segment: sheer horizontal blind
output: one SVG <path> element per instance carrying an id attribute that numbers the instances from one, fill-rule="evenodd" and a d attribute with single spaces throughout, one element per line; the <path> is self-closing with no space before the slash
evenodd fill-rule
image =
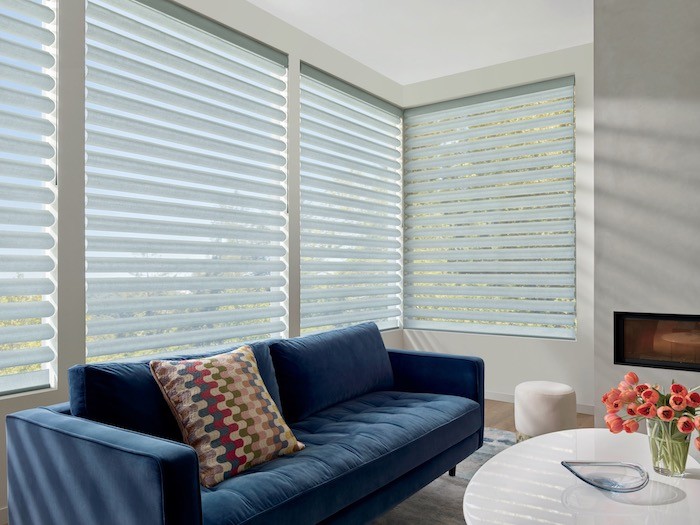
<path id="1" fill-rule="evenodd" d="M 87 336 L 88 359 L 95 360 L 194 349 L 225 348 L 240 340 L 278 335 L 285 331 L 285 309 L 286 57 L 166 1 L 89 0 L 87 10 Z"/>
<path id="2" fill-rule="evenodd" d="M 574 98 L 573 77 L 405 111 L 405 328 L 562 338 L 575 338 L 574 120 Z"/>
<path id="3" fill-rule="evenodd" d="M 55 108 L 54 98 L 55 34 L 55 3 L 1 0 L 0 5 L 0 395 L 49 386 L 51 373 L 45 364 L 55 359 L 51 344 L 54 333 L 52 319 L 55 309 L 50 297 L 54 290 L 52 274 L 55 264 L 51 252 L 55 242 L 51 231 L 55 221 L 52 207 L 55 197 L 53 180 L 55 176 L 54 162 Z"/>
<path id="4" fill-rule="evenodd" d="M 401 308 L 401 115 L 398 109 L 317 70 L 303 65 L 301 83 L 301 326 L 302 334 L 364 321 L 375 321 L 380 328 L 400 327 Z"/>

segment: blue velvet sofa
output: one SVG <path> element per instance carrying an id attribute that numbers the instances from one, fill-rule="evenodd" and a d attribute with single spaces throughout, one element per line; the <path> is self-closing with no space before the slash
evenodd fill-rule
<path id="1" fill-rule="evenodd" d="M 7 419 L 8 493 L 11 525 L 128 525 L 351 524 L 366 523 L 379 516 L 457 464 L 481 446 L 483 438 L 483 362 L 479 359 L 400 350 L 386 350 L 376 325 L 369 323 L 294 339 L 261 341 L 252 344 L 263 380 L 298 439 L 307 445 L 303 451 L 262 464 L 208 489 L 199 485 L 197 457 L 193 449 L 183 443 L 176 423 L 148 369 L 147 360 L 77 366 L 70 370 L 70 403 L 12 413 Z"/>

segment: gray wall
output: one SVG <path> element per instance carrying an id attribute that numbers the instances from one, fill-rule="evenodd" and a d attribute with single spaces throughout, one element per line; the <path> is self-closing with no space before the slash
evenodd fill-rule
<path id="1" fill-rule="evenodd" d="M 631 311 L 700 314 L 700 2 L 696 0 L 595 0 L 594 70 L 595 127 L 595 390 L 599 395 L 618 382 L 629 367 L 613 366 L 613 311 Z M 672 379 L 693 386 L 700 384 L 700 373 L 665 371 L 648 368 L 634 368 L 645 382 L 668 384 Z M 602 405 L 597 402 L 596 421 L 601 425 Z"/>

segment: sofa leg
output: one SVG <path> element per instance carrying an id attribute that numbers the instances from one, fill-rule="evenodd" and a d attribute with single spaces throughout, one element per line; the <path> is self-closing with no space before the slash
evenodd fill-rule
<path id="1" fill-rule="evenodd" d="M 453 467 L 449 470 L 449 476 L 453 476 L 452 477 L 456 476 L 456 467 L 457 466 Z"/>

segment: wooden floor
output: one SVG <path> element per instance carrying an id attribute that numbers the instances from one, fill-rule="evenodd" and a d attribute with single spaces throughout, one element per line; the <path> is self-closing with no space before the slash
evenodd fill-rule
<path id="1" fill-rule="evenodd" d="M 513 408 L 515 406 L 511 403 L 490 400 L 486 400 L 485 411 L 485 426 L 513 432 L 515 432 L 515 428 Z M 578 428 L 588 428 L 594 426 L 594 419 L 593 415 L 582 414 L 580 412 L 577 416 Z"/>

